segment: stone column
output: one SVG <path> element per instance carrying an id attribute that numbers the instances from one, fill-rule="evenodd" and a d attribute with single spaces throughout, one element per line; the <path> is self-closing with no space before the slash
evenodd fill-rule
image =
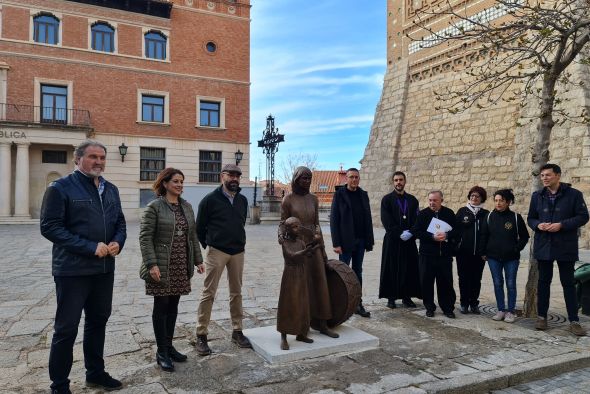
<path id="1" fill-rule="evenodd" d="M 16 166 L 15 187 L 15 217 L 23 217 L 30 218 L 29 205 L 29 180 L 30 176 L 29 169 L 29 150 L 30 142 L 17 142 Z"/>
<path id="2" fill-rule="evenodd" d="M 7 74 L 10 67 L 4 62 L 0 62 L 0 119 L 6 120 L 6 115 L 7 93 Z"/>
<path id="3" fill-rule="evenodd" d="M 10 213 L 11 177 L 11 142 L 0 142 L 0 218 L 11 217 Z"/>

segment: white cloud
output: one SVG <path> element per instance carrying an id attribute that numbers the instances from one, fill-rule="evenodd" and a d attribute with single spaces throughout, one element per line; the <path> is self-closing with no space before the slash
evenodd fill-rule
<path id="1" fill-rule="evenodd" d="M 352 69 L 374 67 L 384 67 L 384 59 L 379 58 L 377 59 L 370 59 L 350 62 L 338 63 L 334 63 L 320 64 L 313 66 L 308 67 L 294 72 L 294 75 L 302 75 L 316 72 L 321 71 L 329 71 L 343 69 Z"/>

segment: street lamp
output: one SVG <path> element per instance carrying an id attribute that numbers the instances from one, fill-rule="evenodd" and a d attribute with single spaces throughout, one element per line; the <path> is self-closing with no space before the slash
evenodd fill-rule
<path id="1" fill-rule="evenodd" d="M 239 164 L 243 158 L 243 152 L 242 152 L 238 149 L 237 153 L 236 151 L 235 153 L 235 157 L 236 165 L 240 165 Z"/>
<path id="2" fill-rule="evenodd" d="M 127 153 L 128 147 L 123 143 L 118 147 L 122 162 L 124 162 L 124 158 Z"/>

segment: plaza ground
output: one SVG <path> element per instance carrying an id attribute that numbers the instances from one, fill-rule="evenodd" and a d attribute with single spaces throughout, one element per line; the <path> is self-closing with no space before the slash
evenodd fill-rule
<path id="1" fill-rule="evenodd" d="M 560 392 L 583 391 L 579 377 L 589 376 L 590 358 L 590 337 L 575 337 L 568 332 L 562 293 L 557 273 L 552 287 L 549 331 L 541 332 L 533 330 L 534 319 L 519 318 L 514 324 L 491 321 L 495 306 L 491 276 L 485 268 L 481 299 L 482 315 L 457 315 L 457 319 L 451 320 L 439 313 L 432 319 L 426 318 L 420 301 L 416 309 L 399 308 L 392 310 L 385 307 L 385 300 L 377 299 L 383 230 L 376 229 L 377 246 L 365 256 L 363 300 L 372 317 L 368 320 L 355 315 L 346 323 L 380 338 L 379 348 L 353 353 L 346 353 L 278 365 L 268 364 L 253 351 L 239 348 L 231 343 L 227 283 L 223 276 L 214 306 L 209 337 L 213 355 L 199 358 L 194 349 L 196 313 L 203 277 L 195 274 L 192 294 L 181 298 L 176 343 L 179 350 L 188 354 L 188 363 L 176 363 L 177 371 L 171 374 L 158 370 L 154 358 L 155 346 L 151 321 L 152 298 L 145 295 L 143 283 L 138 276 L 140 260 L 137 223 L 129 223 L 127 244 L 117 262 L 112 316 L 108 324 L 105 349 L 107 370 L 125 383 L 124 393 L 202 393 L 225 392 L 256 393 L 299 393 L 484 392 L 499 390 L 503 393 L 526 392 Z M 28 225 L 0 226 L 0 237 L 3 241 L 2 276 L 0 290 L 0 393 L 25 393 L 48 392 L 49 383 L 47 363 L 55 309 L 54 283 L 51 274 L 51 244 L 40 235 L 37 226 Z M 276 241 L 276 225 L 248 226 L 243 289 L 246 328 L 274 325 L 283 263 L 280 248 Z M 74 350 L 74 364 L 71 376 L 73 392 L 93 393 L 97 391 L 85 387 L 81 340 L 82 326 Z M 523 257 L 518 274 L 518 307 L 521 307 L 528 267 Z M 558 388 L 555 379 L 535 381 L 575 370 L 579 371 L 560 376 Z M 590 329 L 590 318 L 581 315 L 581 324 Z M 324 228 L 326 244 L 330 247 L 329 230 Z M 327 248 L 329 257 L 336 258 L 331 248 Z M 584 251 L 582 259 L 590 260 Z"/>

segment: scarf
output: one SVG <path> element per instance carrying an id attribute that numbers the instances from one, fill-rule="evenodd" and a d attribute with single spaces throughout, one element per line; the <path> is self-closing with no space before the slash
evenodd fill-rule
<path id="1" fill-rule="evenodd" d="M 477 205 L 473 205 L 469 203 L 467 203 L 466 206 L 475 216 L 483 206 L 483 204 Z"/>

